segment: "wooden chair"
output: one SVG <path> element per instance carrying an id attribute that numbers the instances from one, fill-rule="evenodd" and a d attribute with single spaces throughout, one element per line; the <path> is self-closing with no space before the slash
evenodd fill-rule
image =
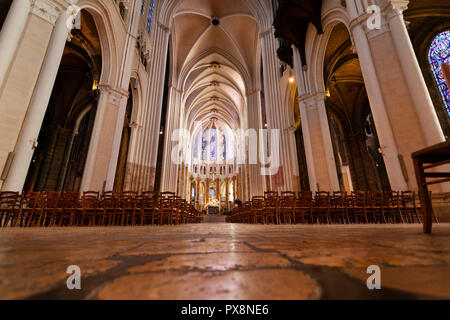
<path id="1" fill-rule="evenodd" d="M 392 223 L 405 223 L 405 220 L 402 213 L 401 208 L 400 201 L 401 201 L 400 197 L 400 193 L 397 191 L 385 191 L 384 194 L 385 205 L 384 209 L 388 220 Z"/>
<path id="2" fill-rule="evenodd" d="M 120 194 L 119 208 L 119 212 L 121 212 L 121 221 L 120 225 L 122 226 L 127 225 L 133 225 L 133 227 L 135 223 L 135 219 L 137 208 L 137 192 L 131 191 L 127 191 Z"/>
<path id="3" fill-rule="evenodd" d="M 382 223 L 386 224 L 387 220 L 385 214 L 385 212 L 384 193 L 380 191 L 372 191 L 367 195 L 369 196 L 370 206 L 371 218 L 374 223 Z"/>
<path id="4" fill-rule="evenodd" d="M 306 218 L 310 217 L 309 218 L 309 222 L 314 225 L 314 218 L 312 209 L 313 205 L 313 201 L 312 192 L 310 191 L 304 191 L 306 190 L 298 192 L 298 195 L 296 209 L 296 221 L 301 221 L 301 223 L 306 223 L 305 217 Z"/>
<path id="5" fill-rule="evenodd" d="M 96 226 L 99 221 L 98 217 L 99 207 L 100 202 L 99 199 L 99 192 L 91 191 L 87 191 L 82 194 L 81 200 L 81 205 L 79 209 L 80 213 L 80 217 L 79 226 Z"/>
<path id="6" fill-rule="evenodd" d="M 366 222 L 364 223 L 369 223 L 367 214 L 369 209 L 368 206 L 367 200 L 367 196 L 366 192 L 362 191 L 353 191 L 351 197 L 351 211 L 352 217 L 354 222 L 359 223 L 362 221 Z"/>
<path id="7" fill-rule="evenodd" d="M 265 217 L 264 201 L 264 197 L 258 196 L 254 196 L 252 199 L 251 203 L 251 207 L 248 213 L 249 217 L 247 221 L 249 223 L 257 224 L 259 223 L 264 224 L 266 220 Z"/>
<path id="8" fill-rule="evenodd" d="M 296 224 L 297 198 L 296 200 L 295 193 L 293 192 L 282 192 L 282 195 L 279 201 L 279 213 L 280 221 L 285 224 Z"/>
<path id="9" fill-rule="evenodd" d="M 348 209 L 347 192 L 345 191 L 336 191 L 338 192 L 333 192 L 333 194 L 330 201 L 331 211 L 330 215 L 331 217 L 331 221 L 334 222 L 345 224 L 345 223 L 349 224 L 350 222 L 349 216 L 348 213 Z"/>
<path id="10" fill-rule="evenodd" d="M 102 194 L 99 205 L 99 209 L 101 213 L 100 225 L 105 226 L 109 226 L 119 224 L 121 216 L 121 212 L 117 211 L 119 210 L 120 194 L 114 191 L 107 191 Z"/>
<path id="11" fill-rule="evenodd" d="M 45 191 L 41 193 L 40 204 L 40 210 L 41 208 L 39 219 L 37 225 L 43 227 L 48 226 L 50 227 L 55 225 L 57 219 L 58 211 L 58 205 L 60 198 L 60 193 L 55 191 Z"/>
<path id="12" fill-rule="evenodd" d="M 72 226 L 79 213 L 80 198 L 80 194 L 77 192 L 63 192 L 58 202 L 58 206 L 57 211 L 58 217 L 57 217 L 59 221 L 58 226 Z"/>
<path id="13" fill-rule="evenodd" d="M 40 214 L 40 206 L 41 192 L 23 192 L 22 194 L 20 208 L 20 215 L 19 219 L 22 226 L 27 227 L 33 226 L 36 224 Z"/>
<path id="14" fill-rule="evenodd" d="M 158 221 L 159 213 L 159 193 L 155 191 L 147 191 L 142 193 L 141 197 L 140 206 L 141 214 L 142 212 L 141 219 L 141 225 L 148 224 L 154 225 Z"/>
<path id="15" fill-rule="evenodd" d="M 413 223 L 416 219 L 417 223 L 421 223 L 421 220 L 419 216 L 419 212 L 416 203 L 416 196 L 415 192 L 411 191 L 402 191 L 401 194 L 401 210 L 406 219 L 408 223 Z"/>
<path id="16" fill-rule="evenodd" d="M 318 222 L 320 223 L 326 220 L 326 221 L 329 225 L 331 222 L 330 210 L 331 206 L 331 202 L 330 193 L 328 192 L 322 191 L 318 191 L 315 195 L 314 201 L 314 205 L 312 209 L 314 214 L 317 219 Z"/>
<path id="17" fill-rule="evenodd" d="M 12 221 L 17 217 L 19 210 L 20 200 L 20 196 L 19 192 L 0 192 L 0 226 L 5 227 L 9 226 L 10 224 L 13 225 Z"/>
<path id="18" fill-rule="evenodd" d="M 264 207 L 264 212 L 266 223 L 280 224 L 279 209 L 279 200 L 278 193 L 276 192 L 266 192 L 265 194 Z"/>

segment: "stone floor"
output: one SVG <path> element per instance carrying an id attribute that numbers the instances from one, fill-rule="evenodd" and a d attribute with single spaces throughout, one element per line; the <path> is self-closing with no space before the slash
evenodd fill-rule
<path id="1" fill-rule="evenodd" d="M 237 225 L 222 223 L 206 223 L 195 225 L 123 228 L 17 229 L 0 229 L 0 299 L 189 299 L 380 299 L 407 299 L 450 298 L 450 224 L 435 225 L 433 235 L 422 235 L 420 225 L 402 226 L 273 226 Z M 370 264 L 381 267 L 381 290 L 367 290 L 367 268 Z M 78 265 L 81 269 L 81 290 L 68 290 L 66 284 L 69 275 L 65 272 L 69 265 Z"/>

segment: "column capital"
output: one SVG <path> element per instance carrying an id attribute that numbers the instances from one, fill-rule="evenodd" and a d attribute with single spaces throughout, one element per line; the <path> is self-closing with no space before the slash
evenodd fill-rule
<path id="1" fill-rule="evenodd" d="M 159 23 L 157 24 L 159 28 L 163 30 L 165 33 L 169 34 L 170 32 L 170 28 L 162 23 L 161 22 L 157 22 Z"/>
<path id="2" fill-rule="evenodd" d="M 299 102 L 303 102 L 307 109 L 317 109 L 318 103 L 320 102 L 324 102 L 327 96 L 326 92 L 316 92 L 318 93 L 310 94 L 306 94 L 302 95 L 297 98 Z"/>
<path id="3" fill-rule="evenodd" d="M 246 94 L 247 97 L 250 97 L 261 92 L 261 89 L 259 88 L 256 89 Z"/>
<path id="4" fill-rule="evenodd" d="M 56 21 L 58 18 L 60 14 L 64 9 L 64 8 L 59 5 L 55 4 L 53 1 L 47 0 L 30 0 L 31 2 L 31 13 L 43 19 L 53 25 L 55 25 Z"/>
<path id="5" fill-rule="evenodd" d="M 382 11 L 387 13 L 387 18 L 389 19 L 393 17 L 394 16 L 398 16 L 402 15 L 404 11 L 408 9 L 409 1 L 410 0 L 387 0 L 387 2 L 385 6 Z"/>
<path id="6" fill-rule="evenodd" d="M 259 36 L 261 38 L 263 38 L 270 35 L 274 32 L 274 29 L 272 25 L 270 28 L 260 33 Z"/>
<path id="7" fill-rule="evenodd" d="M 107 85 L 98 85 L 98 89 L 100 90 L 101 94 L 107 94 L 108 96 L 108 103 L 114 105 L 118 107 L 123 106 L 127 101 L 129 96 L 129 92 L 119 88 L 112 88 L 111 86 Z"/>

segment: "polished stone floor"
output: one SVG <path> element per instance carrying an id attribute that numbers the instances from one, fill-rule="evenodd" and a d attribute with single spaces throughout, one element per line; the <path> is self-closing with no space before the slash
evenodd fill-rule
<path id="1" fill-rule="evenodd" d="M 272 226 L 238 225 L 222 223 L 205 223 L 196 225 L 127 228 L 13 229 L 0 229 L 0 299 L 249 299 L 409 299 L 450 298 L 450 224 L 435 225 L 433 235 L 422 235 L 420 225 L 404 226 Z M 367 269 L 371 264 L 381 267 L 381 290 L 369 290 L 366 285 Z M 81 268 L 81 290 L 68 290 L 66 268 L 75 264 Z"/>

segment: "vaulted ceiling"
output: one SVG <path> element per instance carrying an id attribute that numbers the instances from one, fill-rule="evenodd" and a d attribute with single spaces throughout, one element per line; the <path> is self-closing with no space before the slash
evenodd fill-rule
<path id="1" fill-rule="evenodd" d="M 213 1 L 207 0 L 185 0 L 180 2 L 175 11 L 172 29 L 173 55 L 172 59 L 174 79 L 182 93 L 182 106 L 184 113 L 184 126 L 193 130 L 195 122 L 200 122 L 207 125 L 213 117 L 234 130 L 243 126 L 246 107 L 246 96 L 257 74 L 258 61 L 257 57 L 258 47 L 258 25 L 248 8 L 242 0 Z"/>

